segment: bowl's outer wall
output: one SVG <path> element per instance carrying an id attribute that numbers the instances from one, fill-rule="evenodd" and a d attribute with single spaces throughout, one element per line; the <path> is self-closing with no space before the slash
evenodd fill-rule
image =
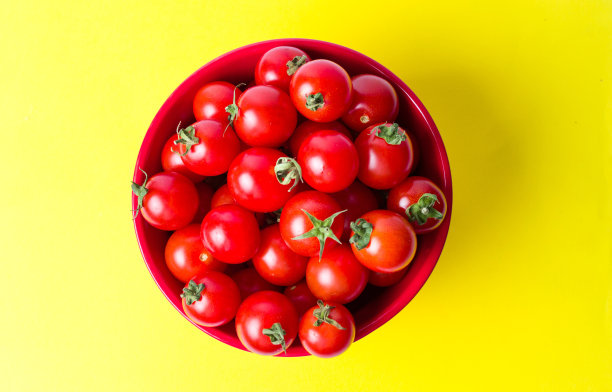
<path id="1" fill-rule="evenodd" d="M 192 102 L 196 92 L 203 84 L 218 80 L 224 80 L 232 83 L 249 82 L 254 78 L 253 74 L 256 63 L 261 55 L 271 48 L 282 45 L 296 46 L 305 51 L 313 58 L 327 58 L 343 66 L 351 76 L 363 73 L 377 74 L 394 84 L 400 100 L 400 112 L 397 122 L 415 135 L 420 152 L 420 161 L 414 173 L 430 178 L 441 187 L 447 197 L 448 209 L 446 219 L 436 231 L 419 237 L 417 254 L 402 281 L 392 287 L 381 289 L 369 286 L 357 300 L 348 306 L 353 312 L 357 327 L 356 340 L 360 339 L 385 323 L 405 307 L 421 288 L 433 270 L 442 251 L 449 227 L 452 208 L 452 187 L 449 163 L 441 137 L 433 121 L 424 106 L 404 82 L 383 66 L 364 55 L 346 47 L 322 41 L 303 39 L 281 39 L 256 43 L 233 50 L 211 61 L 186 79 L 170 96 L 157 113 L 146 134 L 137 159 L 133 180 L 141 184 L 144 178 L 138 167 L 151 174 L 161 171 L 160 155 L 164 143 L 176 129 L 178 122 L 184 125 L 193 123 Z M 181 314 L 186 317 L 182 309 L 180 294 L 183 285 L 171 275 L 164 262 L 164 247 L 169 234 L 155 229 L 139 217 L 134 222 L 137 239 L 145 262 L 153 278 L 166 297 Z M 238 339 L 233 322 L 220 328 L 197 327 L 219 340 L 235 347 L 246 350 Z M 288 349 L 287 356 L 309 355 L 297 342 Z M 136 209 L 136 197 L 132 195 L 132 206 Z"/>

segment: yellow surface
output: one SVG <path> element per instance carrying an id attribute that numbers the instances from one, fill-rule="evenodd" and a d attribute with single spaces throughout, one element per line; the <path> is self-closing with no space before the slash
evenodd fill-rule
<path id="1" fill-rule="evenodd" d="M 0 391 L 289 391 L 612 391 L 611 247 L 612 227 L 612 3 L 608 1 L 452 1 L 441 3 L 392 1 L 373 6 L 372 2 L 282 1 L 257 6 L 255 1 L 61 1 L 49 2 L 9 1 L 0 6 L 0 112 L 4 141 L 0 179 L 1 264 L 0 281 Z M 171 91 L 190 73 L 219 54 L 251 42 L 278 37 L 311 37 L 346 45 L 373 57 L 403 78 L 425 103 L 442 133 L 451 162 L 455 193 L 451 231 L 439 264 L 416 299 L 390 322 L 334 360 L 266 358 L 231 349 L 198 331 L 173 309 L 157 288 L 143 264 L 131 225 L 129 184 L 138 149 L 151 119 Z"/>

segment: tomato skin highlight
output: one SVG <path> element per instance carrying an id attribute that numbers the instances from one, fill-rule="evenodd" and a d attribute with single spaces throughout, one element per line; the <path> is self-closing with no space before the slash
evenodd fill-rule
<path id="1" fill-rule="evenodd" d="M 344 189 L 331 195 L 340 205 L 342 208 L 348 210 L 345 214 L 344 229 L 341 239 L 344 242 L 348 242 L 351 234 L 350 223 L 354 221 L 367 212 L 378 208 L 378 201 L 374 193 L 367 187 L 358 181 L 354 181 L 351 185 Z"/>
<path id="2" fill-rule="evenodd" d="M 170 231 L 179 229 L 189 224 L 195 215 L 198 207 L 198 194 L 194 184 L 187 177 L 175 172 L 161 172 L 150 178 L 146 185 L 148 192 L 144 197 L 143 202 L 143 206 L 140 211 L 145 220 L 157 229 Z"/>
<path id="3" fill-rule="evenodd" d="M 205 217 L 201 226 L 201 237 L 204 245 L 216 259 L 229 264 L 238 264 L 251 259 L 259 247 L 260 237 L 259 227 L 255 217 L 252 213 L 237 205 L 224 205 L 212 209 Z"/>
<path id="4" fill-rule="evenodd" d="M 326 249 L 320 261 L 318 257 L 311 257 L 308 263 L 306 273 L 306 280 L 309 288 L 314 296 L 325 301 L 337 302 L 343 304 L 350 302 L 357 298 L 365 288 L 368 280 L 368 271 L 355 257 L 351 249 L 348 245 L 341 245 L 330 249 Z"/>
<path id="5" fill-rule="evenodd" d="M 318 219 L 323 220 L 327 218 L 333 214 L 342 210 L 339 204 L 330 196 L 324 193 L 316 191 L 305 191 L 299 193 L 291 198 L 285 205 L 281 214 L 279 225 L 282 238 L 290 249 L 296 253 L 303 256 L 317 256 L 320 251 L 320 244 L 317 238 L 295 239 L 294 238 L 311 230 L 314 226 L 302 210 L 307 211 Z M 331 228 L 336 237 L 341 238 L 344 225 L 344 216 L 341 214 L 335 218 Z M 325 249 L 332 248 L 338 246 L 336 242 L 329 238 L 325 242 Z"/>
<path id="6" fill-rule="evenodd" d="M 351 243 L 352 250 L 357 260 L 367 268 L 373 271 L 384 273 L 391 273 L 405 268 L 413 259 L 416 253 L 417 245 L 417 239 L 415 231 L 408 221 L 395 212 L 386 210 L 375 210 L 366 213 L 360 218 L 372 224 L 372 229 L 368 244 L 360 250 L 355 243 Z"/>
<path id="7" fill-rule="evenodd" d="M 279 225 L 275 224 L 266 228 L 261 231 L 261 240 L 259 249 L 252 260 L 255 268 L 261 277 L 273 284 L 281 286 L 287 286 L 292 285 L 303 279 L 305 275 L 308 258 L 297 254 L 290 249 L 282 238 L 280 232 Z"/>
<path id="8" fill-rule="evenodd" d="M 284 291 L 285 296 L 292 302 L 296 309 L 299 315 L 303 315 L 308 309 L 316 305 L 317 299 L 310 291 L 305 280 L 305 279 L 296 284 L 291 286 L 286 287 Z"/>
<path id="9" fill-rule="evenodd" d="M 292 344 L 297 336 L 298 330 L 298 315 L 293 305 L 283 294 L 272 291 L 261 291 L 250 296 L 244 300 L 238 309 L 236 316 L 236 331 L 239 339 L 244 346 L 250 351 L 262 355 L 276 355 L 283 352 L 282 346 L 277 344 L 272 344 L 271 339 L 262 333 L 263 329 L 271 328 L 275 323 L 279 323 L 285 332 L 284 338 L 287 349 Z"/>
<path id="10" fill-rule="evenodd" d="M 219 188 L 215 192 L 211 200 L 211 209 L 215 208 L 222 205 L 237 204 L 233 197 L 226 183 Z"/>
<path id="11" fill-rule="evenodd" d="M 181 158 L 178 147 L 173 143 L 179 137 L 175 134 L 170 137 L 164 145 L 161 155 L 161 162 L 164 171 L 174 171 L 183 175 L 195 183 L 201 182 L 206 177 L 195 173 L 188 169 Z"/>
<path id="12" fill-rule="evenodd" d="M 337 192 L 349 186 L 356 179 L 359 168 L 359 161 L 357 151 L 351 140 L 341 133 L 330 130 L 324 130 L 312 134 L 303 141 L 298 154 L 297 160 L 301 167 L 304 180 L 313 188 L 322 192 L 329 193 Z"/>
<path id="13" fill-rule="evenodd" d="M 324 123 L 307 120 L 299 124 L 293 133 L 289 141 L 289 150 L 294 157 L 297 157 L 300 147 L 305 139 L 312 134 L 322 130 L 332 130 L 343 134 L 352 140 L 353 136 L 347 127 L 338 121 L 326 122 Z"/>
<path id="14" fill-rule="evenodd" d="M 225 126 L 228 122 L 228 114 L 224 109 L 233 102 L 234 92 L 237 98 L 241 95 L 242 91 L 232 84 L 222 81 L 215 82 L 207 83 L 198 90 L 193 101 L 193 111 L 196 121 L 207 120 L 214 120 L 220 122 Z"/>
<path id="15" fill-rule="evenodd" d="M 200 299 L 189 305 L 184 297 L 182 300 L 182 304 L 184 312 L 194 323 L 208 327 L 215 327 L 223 325 L 231 321 L 234 317 L 240 304 L 240 297 L 238 288 L 232 279 L 220 272 L 214 271 L 205 271 L 193 278 L 193 281 L 198 284 L 205 284 Z"/>
<path id="16" fill-rule="evenodd" d="M 254 268 L 249 267 L 235 272 L 229 276 L 237 283 L 242 300 L 255 293 L 261 291 L 280 291 L 280 288 L 272 284 L 261 277 Z"/>
<path id="17" fill-rule="evenodd" d="M 275 173 L 275 166 L 278 160 L 286 155 L 275 149 L 258 147 L 260 148 L 251 148 L 241 153 L 232 161 L 228 173 L 228 188 L 236 203 L 252 211 L 261 212 L 272 212 L 279 209 L 297 192 L 297 188 L 292 188 L 293 183 L 286 185 L 280 183 Z"/>
<path id="18" fill-rule="evenodd" d="M 340 118 L 348 108 L 351 102 L 352 86 L 350 77 L 346 71 L 338 64 L 328 60 L 318 59 L 309 62 L 300 67 L 293 76 L 290 85 L 290 93 L 293 103 L 299 112 L 305 117 L 310 120 L 320 122 L 328 122 L 336 120 Z M 307 108 L 308 97 L 319 93 L 322 94 L 322 101 L 321 105 L 318 109 L 314 110 Z"/>
<path id="19" fill-rule="evenodd" d="M 347 111 L 342 117 L 342 121 L 353 131 L 358 133 L 370 126 L 384 122 L 394 122 L 398 115 L 399 111 L 399 101 L 396 91 L 390 83 L 381 77 L 369 74 L 356 75 L 351 79 L 353 88 L 351 104 Z"/>
<path id="20" fill-rule="evenodd" d="M 406 140 L 397 145 L 390 145 L 383 139 L 375 135 L 375 128 L 384 125 L 391 128 L 392 124 L 387 123 L 372 126 L 363 130 L 355 140 L 355 145 L 359 158 L 360 163 L 358 177 L 361 182 L 370 187 L 376 189 L 389 189 L 403 181 L 410 173 L 414 167 L 415 157 L 413 141 L 410 137 L 406 136 Z M 399 131 L 407 134 L 400 126 Z"/>
<path id="21" fill-rule="evenodd" d="M 310 57 L 302 50 L 294 47 L 286 46 L 278 46 L 268 51 L 261 57 L 256 66 L 255 71 L 255 81 L 257 85 L 268 85 L 276 87 L 289 94 L 289 87 L 292 76 L 288 74 L 288 70 L 287 63 L 297 56 L 306 56 L 306 61 L 310 61 Z"/>
<path id="22" fill-rule="evenodd" d="M 200 224 L 191 224 L 174 232 L 167 241 L 164 252 L 166 264 L 173 276 L 182 282 L 187 283 L 193 277 L 201 272 L 210 270 L 215 271 L 222 272 L 227 268 L 227 264 L 215 260 L 207 249 L 203 246 L 200 236 Z"/>
<path id="23" fill-rule="evenodd" d="M 188 169 L 198 174 L 206 176 L 215 176 L 226 172 L 231 162 L 240 150 L 240 143 L 231 127 L 227 127 L 218 121 L 208 120 L 202 120 L 191 125 L 195 128 L 195 135 L 200 141 L 196 144 L 191 146 L 188 152 L 184 143 L 177 146 L 183 161 Z"/>
<path id="24" fill-rule="evenodd" d="M 337 356 L 346 351 L 353 342 L 355 337 L 356 331 L 355 323 L 352 315 L 342 304 L 328 302 L 323 304 L 333 307 L 329 313 L 329 317 L 345 329 L 340 329 L 334 326 L 324 322 L 317 326 L 314 325 L 318 318 L 313 314 L 320 306 L 315 306 L 307 310 L 303 315 L 300 321 L 299 328 L 299 337 L 303 346 L 309 353 L 318 357 L 329 358 Z"/>
<path id="25" fill-rule="evenodd" d="M 245 91 L 237 101 L 238 113 L 234 121 L 233 125 L 239 138 L 247 144 L 253 147 L 279 147 L 289 139 L 297 124 L 297 113 L 288 95 L 280 89 L 270 86 L 255 86 Z"/>
<path id="26" fill-rule="evenodd" d="M 425 234 L 433 231 L 440 226 L 446 216 L 447 206 L 445 195 L 437 185 L 427 178 L 419 176 L 413 176 L 408 178 L 390 190 L 387 202 L 387 208 L 398 213 L 410 221 L 417 235 Z M 424 224 L 420 225 L 415 221 L 410 219 L 406 212 L 408 207 L 417 203 L 422 196 L 427 193 L 437 196 L 437 202 L 432 206 L 442 214 L 442 219 L 428 218 Z"/>
<path id="27" fill-rule="evenodd" d="M 372 271 L 370 272 L 369 277 L 368 283 L 374 286 L 381 287 L 388 287 L 393 285 L 399 282 L 406 275 L 408 268 L 404 268 L 397 271 L 389 273 L 383 273 Z"/>

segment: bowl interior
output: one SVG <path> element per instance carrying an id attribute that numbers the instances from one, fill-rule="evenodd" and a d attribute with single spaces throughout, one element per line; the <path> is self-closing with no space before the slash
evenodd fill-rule
<path id="1" fill-rule="evenodd" d="M 448 160 L 440 134 L 425 108 L 411 90 L 397 77 L 384 67 L 366 56 L 348 48 L 327 42 L 303 39 L 282 39 L 255 43 L 229 52 L 208 63 L 185 80 L 170 96 L 156 115 L 146 134 L 139 153 L 134 173 L 134 181 L 141 183 L 144 178 L 138 167 L 151 174 L 161 171 L 160 155 L 163 145 L 175 130 L 178 123 L 187 124 L 193 123 L 192 102 L 196 92 L 203 84 L 221 79 L 233 83 L 248 82 L 252 80 L 255 66 L 260 56 L 271 48 L 282 45 L 296 46 L 307 52 L 313 58 L 325 58 L 339 63 L 353 76 L 362 73 L 370 73 L 383 77 L 395 87 L 400 101 L 400 112 L 397 122 L 415 135 L 420 153 L 420 161 L 414 173 L 428 177 L 438 184 L 445 193 L 448 204 L 447 216 L 438 231 L 418 237 L 418 251 L 403 280 L 391 287 L 383 289 L 369 286 L 359 298 L 347 306 L 354 314 L 357 327 L 356 341 L 382 325 L 406 306 L 427 280 L 441 253 L 448 231 L 452 207 L 452 187 Z M 166 267 L 164 259 L 164 247 L 170 233 L 157 230 L 145 222 L 141 217 L 134 221 L 138 243 L 147 267 L 160 289 L 177 310 L 186 317 L 182 309 L 180 294 L 184 285 L 174 278 Z M 231 323 L 219 328 L 197 327 L 217 339 L 240 349 L 245 349 L 236 336 L 234 325 Z M 308 355 L 297 340 L 288 351 L 288 356 Z M 136 208 L 136 197 L 132 196 L 132 205 Z"/>

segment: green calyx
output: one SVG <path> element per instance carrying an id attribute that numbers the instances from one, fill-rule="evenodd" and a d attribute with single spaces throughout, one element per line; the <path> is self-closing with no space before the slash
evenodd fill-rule
<path id="1" fill-rule="evenodd" d="M 383 139 L 390 145 L 398 145 L 402 142 L 407 139 L 406 133 L 400 130 L 398 123 L 393 123 L 390 127 L 386 124 L 382 124 L 374 128 L 370 133 L 375 133 L 375 137 L 376 136 Z"/>
<path id="2" fill-rule="evenodd" d="M 303 55 L 301 56 L 296 56 L 291 60 L 286 63 L 287 69 L 287 75 L 291 76 L 292 75 L 298 70 L 298 68 L 305 64 L 308 61 L 307 56 Z"/>
<path id="3" fill-rule="evenodd" d="M 145 175 L 145 179 L 142 185 L 140 185 L 132 181 L 131 187 L 132 191 L 137 197 L 137 209 L 135 210 L 136 214 L 133 217 L 135 220 L 140 210 L 143 206 L 143 200 L 148 192 L 148 188 L 147 190 L 146 185 L 148 178 L 147 173 L 139 167 L 139 170 Z"/>
<path id="4" fill-rule="evenodd" d="M 288 191 L 292 190 L 300 183 L 298 182 L 303 182 L 302 175 L 302 171 L 300 166 L 296 160 L 292 158 L 288 157 L 280 157 L 277 161 L 274 170 L 276 177 L 278 181 L 281 185 L 289 185 L 293 180 L 293 184 Z"/>
<path id="5" fill-rule="evenodd" d="M 318 300 L 316 304 L 320 307 L 314 310 L 313 314 L 316 320 L 312 326 L 318 327 L 324 323 L 329 324 L 341 330 L 345 330 L 345 328 L 340 325 L 337 321 L 330 318 L 329 315 L 330 311 L 336 307 L 324 304 L 323 300 Z"/>
<path id="6" fill-rule="evenodd" d="M 233 126 L 234 121 L 238 113 L 238 107 L 236 103 L 236 91 L 240 86 L 245 85 L 245 83 L 241 83 L 237 85 L 236 84 L 233 94 L 233 103 L 227 106 L 226 105 L 225 111 L 229 114 L 228 116 L 228 120 L 229 122 L 224 131 L 225 134 L 225 132 L 229 126 Z"/>
<path id="7" fill-rule="evenodd" d="M 185 156 L 189 152 L 192 146 L 198 144 L 200 140 L 195 134 L 195 129 L 192 125 L 182 129 L 177 130 L 178 139 L 174 141 L 174 144 L 177 145 L 181 144 L 185 145 L 185 152 L 180 155 Z"/>
<path id="8" fill-rule="evenodd" d="M 341 214 L 347 211 L 347 210 L 340 211 L 335 213 L 323 220 L 318 219 L 302 208 L 302 210 L 314 227 L 307 232 L 293 238 L 291 239 L 296 240 L 316 237 L 319 241 L 320 245 L 319 260 L 322 258 L 325 242 L 329 237 L 341 245 L 341 242 L 332 231 L 331 227 L 336 217 Z"/>
<path id="9" fill-rule="evenodd" d="M 319 92 L 319 93 L 307 95 L 306 104 L 306 108 L 312 111 L 316 111 L 324 106 L 324 99 L 323 94 Z"/>
<path id="10" fill-rule="evenodd" d="M 372 224 L 364 219 L 360 218 L 355 221 L 350 223 L 350 227 L 354 234 L 350 237 L 349 243 L 354 244 L 357 249 L 360 250 L 368 246 L 373 228 Z"/>
<path id="11" fill-rule="evenodd" d="M 406 214 L 408 217 L 410 222 L 415 222 L 420 225 L 424 225 L 429 218 L 438 220 L 442 219 L 443 215 L 440 211 L 436 210 L 433 206 L 438 202 L 438 197 L 434 194 L 428 193 L 424 193 L 415 204 L 409 206 L 406 210 Z"/>
<path id="12" fill-rule="evenodd" d="M 279 322 L 273 324 L 270 328 L 264 329 L 262 331 L 263 335 L 268 336 L 270 340 L 273 345 L 281 345 L 283 350 L 286 355 L 286 344 L 285 337 L 286 331 L 284 330 Z"/>
<path id="13" fill-rule="evenodd" d="M 183 291 L 180 297 L 185 299 L 187 305 L 191 305 L 196 301 L 200 300 L 202 292 L 205 288 L 205 285 L 203 283 L 197 284 L 192 280 L 190 280 L 187 287 L 183 288 Z"/>

